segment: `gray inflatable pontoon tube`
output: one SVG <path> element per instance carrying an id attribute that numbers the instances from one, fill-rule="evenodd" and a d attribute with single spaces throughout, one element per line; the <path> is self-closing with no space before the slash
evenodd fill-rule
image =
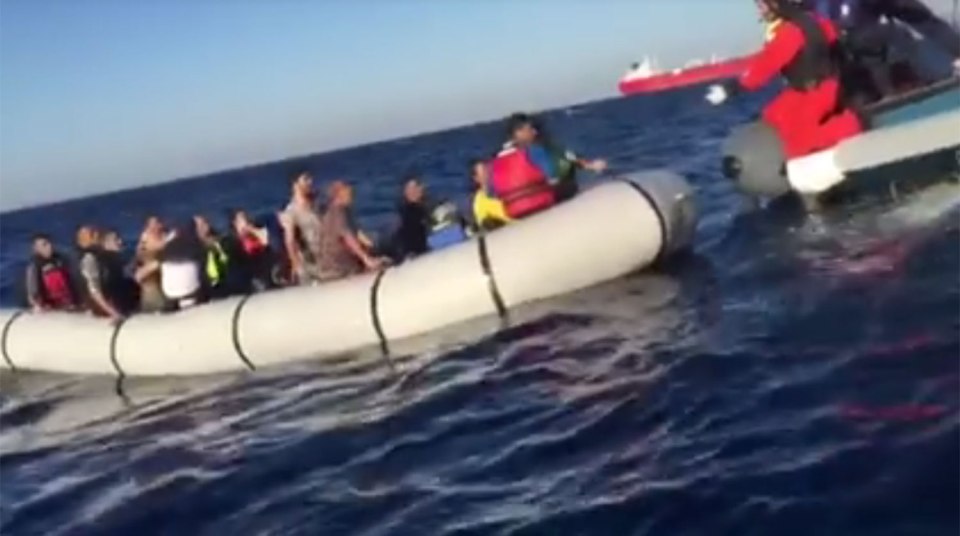
<path id="1" fill-rule="evenodd" d="M 480 237 L 379 272 L 317 286 L 289 288 L 209 303 L 176 313 L 135 315 L 116 327 L 105 320 L 82 314 L 50 313 L 34 314 L 16 310 L 0 310 L 2 367 L 81 374 L 114 374 L 123 376 L 193 375 L 259 368 L 297 360 L 331 358 L 355 350 L 379 345 L 385 352 L 391 342 L 424 334 L 448 325 L 487 315 L 505 316 L 509 309 L 520 304 L 576 290 L 631 273 L 690 245 L 696 224 L 696 212 L 690 187 L 684 179 L 667 171 L 637 173 L 596 185 L 569 202 Z"/>

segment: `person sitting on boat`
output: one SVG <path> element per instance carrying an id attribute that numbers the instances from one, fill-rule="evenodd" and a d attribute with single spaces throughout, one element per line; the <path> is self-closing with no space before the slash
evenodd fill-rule
<path id="1" fill-rule="evenodd" d="M 840 102 L 840 87 L 834 49 L 837 39 L 837 32 L 831 22 L 804 9 L 790 0 L 756 0 L 762 16 L 767 22 L 781 19 L 772 36 L 739 80 L 712 86 L 706 98 L 714 105 L 719 105 L 741 90 L 756 90 L 769 83 L 779 72 L 784 78 L 788 86 L 763 109 L 762 119 L 777 132 L 788 159 L 803 156 L 834 145 L 862 131 L 860 120 L 852 110 L 843 107 Z"/>
<path id="2" fill-rule="evenodd" d="M 546 149 L 537 143 L 537 132 L 533 119 L 526 114 L 518 113 L 507 119 L 507 129 L 509 140 L 491 163 L 492 178 L 491 185 L 496 196 L 503 201 L 506 212 L 511 219 L 522 218 L 552 207 L 556 201 L 555 193 L 550 181 L 555 174 L 550 156 Z"/>
<path id="3" fill-rule="evenodd" d="M 139 287 L 139 311 L 154 313 L 166 311 L 170 305 L 162 290 L 160 269 L 161 265 L 160 256 L 171 234 L 166 230 L 162 222 L 155 216 L 151 216 L 147 220 L 134 256 L 133 277 Z"/>
<path id="4" fill-rule="evenodd" d="M 428 239 L 428 246 L 431 251 L 439 250 L 465 241 L 469 238 L 466 231 L 467 226 L 456 205 L 449 201 L 438 204 L 431 212 L 430 232 Z"/>
<path id="5" fill-rule="evenodd" d="M 108 289 L 108 294 L 114 296 L 122 314 L 129 314 L 139 309 L 140 291 L 137 283 L 129 274 L 130 261 L 123 254 L 123 242 L 118 232 L 111 230 L 103 230 L 101 241 L 102 259 L 106 268 L 106 285 Z"/>
<path id="6" fill-rule="evenodd" d="M 327 195 L 328 205 L 322 217 L 322 228 L 320 236 L 319 273 L 320 281 L 330 281 L 344 278 L 367 271 L 379 270 L 383 265 L 383 260 L 375 257 L 372 253 L 369 246 L 354 225 L 351 210 L 353 202 L 353 188 L 344 181 L 335 181 L 329 186 Z"/>
<path id="7" fill-rule="evenodd" d="M 205 302 L 208 297 L 202 276 L 206 258 L 205 248 L 198 235 L 195 222 L 191 220 L 188 224 L 183 225 L 174 231 L 160 254 L 160 266 L 161 288 L 172 309 L 181 310 Z"/>
<path id="8" fill-rule="evenodd" d="M 27 302 L 30 308 L 35 312 L 55 310 L 62 311 L 71 311 L 80 309 L 81 304 L 69 263 L 66 258 L 55 250 L 51 241 L 47 235 L 39 234 L 32 239 L 32 258 L 27 265 L 25 282 Z"/>
<path id="9" fill-rule="evenodd" d="M 597 173 L 601 173 L 607 169 L 607 162 L 603 159 L 588 159 L 582 158 L 572 151 L 564 147 L 551 137 L 543 123 L 535 122 L 535 127 L 538 133 L 537 142 L 546 149 L 551 158 L 556 174 L 554 188 L 558 203 L 566 201 L 574 197 L 579 191 L 579 184 L 577 180 L 577 173 L 581 168 Z"/>
<path id="10" fill-rule="evenodd" d="M 318 260 L 320 252 L 321 232 L 321 217 L 315 203 L 312 174 L 304 171 L 293 175 L 291 182 L 291 199 L 285 210 L 278 215 L 278 221 L 283 230 L 285 247 L 294 280 L 300 285 L 318 281 Z"/>
<path id="11" fill-rule="evenodd" d="M 532 116 L 516 112 L 507 121 L 508 141 L 492 161 L 492 188 L 496 196 L 503 201 L 507 215 L 512 219 L 519 219 L 551 207 L 559 200 L 564 200 L 576 192 L 575 176 L 572 172 L 578 165 L 599 171 L 607 167 L 604 161 L 585 161 L 564 150 L 552 140 L 540 136 L 537 122 Z"/>
<path id="12" fill-rule="evenodd" d="M 414 174 L 410 174 L 403 179 L 403 185 L 400 202 L 398 207 L 399 225 L 392 239 L 392 256 L 395 260 L 400 261 L 421 255 L 428 251 L 427 235 L 430 222 L 430 216 L 426 205 L 425 196 L 426 189 L 420 178 Z"/>
<path id="13" fill-rule="evenodd" d="M 270 234 L 266 228 L 256 225 L 245 210 L 236 210 L 231 213 L 231 224 L 233 232 L 228 241 L 233 244 L 226 249 L 235 250 L 238 254 L 233 267 L 243 274 L 242 279 L 248 282 L 251 290 L 259 292 L 276 286 L 273 276 L 273 270 L 277 260 L 270 246 L 269 238 Z"/>
<path id="14" fill-rule="evenodd" d="M 88 309 L 98 316 L 108 317 L 113 321 L 121 321 L 124 316 L 116 297 L 110 294 L 108 267 L 105 261 L 100 242 L 99 232 L 93 226 L 85 225 L 78 229 L 76 236 L 76 243 L 79 254 L 79 260 L 80 274 Z"/>
<path id="15" fill-rule="evenodd" d="M 471 205 L 474 225 L 477 230 L 492 231 L 510 222 L 511 218 L 507 214 L 503 202 L 490 193 L 489 168 L 483 160 L 473 159 L 469 165 L 471 180 L 470 186 L 473 192 Z"/>
<path id="16" fill-rule="evenodd" d="M 234 262 L 238 255 L 238 251 L 228 251 L 231 243 L 222 239 L 204 216 L 196 215 L 194 219 L 195 230 L 204 250 L 204 256 L 203 271 L 205 287 L 210 298 L 221 298 L 236 294 L 250 293 L 250 281 L 241 279 L 239 272 L 235 269 Z"/>

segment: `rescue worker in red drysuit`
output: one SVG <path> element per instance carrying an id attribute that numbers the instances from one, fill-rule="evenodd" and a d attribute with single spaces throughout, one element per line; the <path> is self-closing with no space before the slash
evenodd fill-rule
<path id="1" fill-rule="evenodd" d="M 784 77 L 787 87 L 763 109 L 762 119 L 778 133 L 787 159 L 799 157 L 830 147 L 862 131 L 861 122 L 854 112 L 840 106 L 840 88 L 834 49 L 837 41 L 837 31 L 830 21 L 805 10 L 789 0 L 756 0 L 762 16 L 767 22 L 781 21 L 774 27 L 770 38 L 738 81 L 712 87 L 707 97 L 712 104 L 719 104 L 741 89 L 753 91 L 767 84 L 779 73 Z"/>

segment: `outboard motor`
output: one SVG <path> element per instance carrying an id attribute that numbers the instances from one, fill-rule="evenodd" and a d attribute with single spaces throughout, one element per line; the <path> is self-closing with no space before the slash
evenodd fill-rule
<path id="1" fill-rule="evenodd" d="M 722 168 L 724 176 L 734 181 L 743 193 L 756 197 L 775 198 L 790 192 L 791 188 L 786 173 L 785 158 L 781 143 L 775 131 L 764 122 L 759 121 L 736 128 L 724 143 L 723 150 Z"/>

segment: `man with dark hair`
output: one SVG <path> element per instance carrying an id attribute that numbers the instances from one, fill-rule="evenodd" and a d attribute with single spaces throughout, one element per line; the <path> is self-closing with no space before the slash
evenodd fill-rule
<path id="1" fill-rule="evenodd" d="M 319 281 L 319 270 L 318 265 L 320 253 L 322 228 L 321 217 L 316 207 L 312 175 L 304 171 L 294 175 L 291 180 L 291 199 L 285 210 L 278 215 L 278 220 L 283 230 L 284 244 L 293 276 L 298 285 Z"/>
<path id="2" fill-rule="evenodd" d="M 37 312 L 49 310 L 75 310 L 80 308 L 80 303 L 68 263 L 65 258 L 56 252 L 49 237 L 42 234 L 36 234 L 33 239 L 32 257 L 27 266 L 26 275 L 26 293 L 28 304 L 33 311 Z"/>
<path id="3" fill-rule="evenodd" d="M 576 168 L 581 167 L 600 172 L 606 168 L 606 162 L 602 160 L 589 161 L 580 159 L 568 151 L 564 150 L 546 136 L 542 127 L 534 117 L 524 113 L 514 113 L 506 121 L 508 140 L 492 162 L 492 185 L 495 195 L 502 200 L 507 214 L 511 218 L 522 218 L 553 206 L 558 201 L 563 201 L 575 195 L 577 188 L 574 175 Z"/>

